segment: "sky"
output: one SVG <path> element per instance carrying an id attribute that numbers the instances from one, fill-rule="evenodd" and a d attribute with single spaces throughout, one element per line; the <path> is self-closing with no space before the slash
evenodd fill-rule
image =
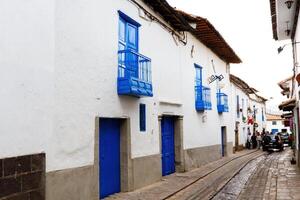
<path id="1" fill-rule="evenodd" d="M 281 95 L 281 91 L 277 83 L 292 75 L 292 50 L 291 45 L 287 45 L 279 55 L 276 48 L 283 45 L 292 42 L 288 40 L 282 41 L 275 41 L 273 38 L 271 22 L 270 7 L 268 0 L 253 0 L 249 1 L 241 0 L 167 0 L 170 5 L 186 12 L 206 18 L 210 21 L 236 53 L 242 59 L 242 64 L 231 64 L 231 73 L 238 76 L 250 85 L 258 90 L 260 95 L 268 99 L 267 107 L 271 109 L 277 109 L 278 104 L 287 99 Z"/>

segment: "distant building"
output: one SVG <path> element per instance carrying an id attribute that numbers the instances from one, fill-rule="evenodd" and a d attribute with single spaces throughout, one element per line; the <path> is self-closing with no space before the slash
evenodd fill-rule
<path id="1" fill-rule="evenodd" d="M 267 124 L 266 131 L 269 131 L 271 133 L 284 132 L 290 133 L 290 129 L 289 124 L 286 127 L 285 121 L 282 117 L 282 115 L 268 114 L 266 115 L 267 119 Z"/>
<path id="2" fill-rule="evenodd" d="M 233 120 L 235 123 L 235 141 L 234 145 L 236 150 L 240 150 L 244 148 L 247 140 L 247 136 L 250 132 L 251 136 L 255 131 L 263 132 L 261 131 L 266 128 L 266 106 L 265 102 L 268 100 L 257 94 L 257 90 L 251 87 L 244 81 L 231 73 L 230 77 L 231 85 L 231 99 L 233 111 L 231 112 Z"/>

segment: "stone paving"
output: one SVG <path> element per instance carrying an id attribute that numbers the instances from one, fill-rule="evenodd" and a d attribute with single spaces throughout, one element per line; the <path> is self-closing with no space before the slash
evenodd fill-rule
<path id="1" fill-rule="evenodd" d="M 162 181 L 147 187 L 132 192 L 124 193 L 119 193 L 106 199 L 148 200 L 171 199 L 205 199 L 224 200 L 222 199 L 234 200 L 238 199 L 243 200 L 300 200 L 300 169 L 295 165 L 291 165 L 290 160 L 292 156 L 292 151 L 288 148 L 282 152 L 278 152 L 267 154 L 261 151 L 247 150 L 219 160 L 192 171 L 184 173 L 176 174 L 164 177 Z M 185 188 L 172 196 L 173 193 L 185 187 Z M 187 185 L 192 184 L 191 187 Z"/>
<path id="2" fill-rule="evenodd" d="M 263 155 L 254 160 L 250 162 L 236 175 L 227 183 L 221 191 L 217 193 L 213 199 L 214 200 L 221 200 L 225 199 L 230 200 L 236 200 L 252 175 L 253 175 L 259 165 L 260 165 L 264 162 L 267 157 L 267 155 Z"/>
<path id="3" fill-rule="evenodd" d="M 266 160 L 258 166 L 255 172 L 252 176 L 248 181 L 240 195 L 238 199 L 253 200 L 261 199 L 270 200 L 289 200 L 296 199 L 300 200 L 300 172 L 296 165 L 291 165 L 290 160 L 292 156 L 292 152 L 289 148 L 282 152 L 276 152 L 267 156 Z"/>
<path id="4" fill-rule="evenodd" d="M 105 199 L 124 200 L 124 199 L 133 200 L 153 200 L 166 199 L 170 195 L 175 192 L 188 185 L 200 178 L 202 183 L 201 189 L 204 187 L 208 189 L 206 191 L 214 190 L 217 188 L 212 186 L 212 178 L 214 181 L 218 181 L 217 179 L 225 176 L 230 178 L 234 175 L 234 171 L 231 171 L 233 165 L 226 165 L 226 163 L 236 160 L 234 166 L 237 167 L 241 167 L 241 162 L 245 163 L 250 159 L 257 156 L 262 154 L 262 151 L 250 150 L 243 150 L 245 151 L 238 152 L 228 157 L 225 157 L 221 159 L 203 166 L 197 169 L 188 172 L 182 173 L 176 173 L 165 177 L 159 182 L 144 188 L 134 191 L 135 192 L 120 193 L 113 195 Z M 216 170 L 215 176 L 208 175 L 208 174 Z M 217 170 L 224 165 L 223 170 Z M 244 158 L 239 162 L 240 158 Z M 227 173 L 224 173 L 224 170 L 227 171 Z M 205 191 L 202 191 L 202 196 Z M 182 196 L 180 199 L 184 199 Z"/>

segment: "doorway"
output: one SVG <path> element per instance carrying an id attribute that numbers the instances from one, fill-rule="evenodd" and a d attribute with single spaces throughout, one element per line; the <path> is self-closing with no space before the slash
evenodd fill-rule
<path id="1" fill-rule="evenodd" d="M 235 127 L 235 151 L 238 151 L 239 149 L 239 122 L 236 122 Z"/>
<path id="2" fill-rule="evenodd" d="M 104 198 L 112 194 L 117 193 L 121 191 L 121 185 L 120 154 L 120 120 L 111 118 L 105 118 L 100 120 L 100 124 L 101 123 L 99 135 L 99 174 L 100 172 L 99 183 L 100 199 Z"/>
<path id="3" fill-rule="evenodd" d="M 227 139 L 226 126 L 222 126 L 221 129 L 221 153 L 222 157 L 225 157 L 227 154 Z"/>
<path id="4" fill-rule="evenodd" d="M 161 122 L 161 148 L 162 158 L 161 156 L 162 162 L 162 176 L 168 175 L 174 173 L 175 171 L 175 148 L 174 129 L 174 117 L 168 116 L 163 116 Z"/>

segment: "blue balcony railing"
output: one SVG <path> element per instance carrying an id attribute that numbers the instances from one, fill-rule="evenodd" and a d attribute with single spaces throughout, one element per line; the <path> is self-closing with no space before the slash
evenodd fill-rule
<path id="1" fill-rule="evenodd" d="M 210 88 L 203 86 L 195 86 L 195 107 L 197 111 L 211 110 L 212 109 L 211 98 L 211 93 Z"/>
<path id="2" fill-rule="evenodd" d="M 229 110 L 228 105 L 228 96 L 224 93 L 218 92 L 217 95 L 217 109 L 219 113 L 226 112 L 230 111 Z"/>
<path id="3" fill-rule="evenodd" d="M 119 50 L 118 53 L 118 94 L 122 95 L 143 96 L 153 96 L 151 79 L 151 59 L 132 50 L 129 49 L 125 50 Z"/>

